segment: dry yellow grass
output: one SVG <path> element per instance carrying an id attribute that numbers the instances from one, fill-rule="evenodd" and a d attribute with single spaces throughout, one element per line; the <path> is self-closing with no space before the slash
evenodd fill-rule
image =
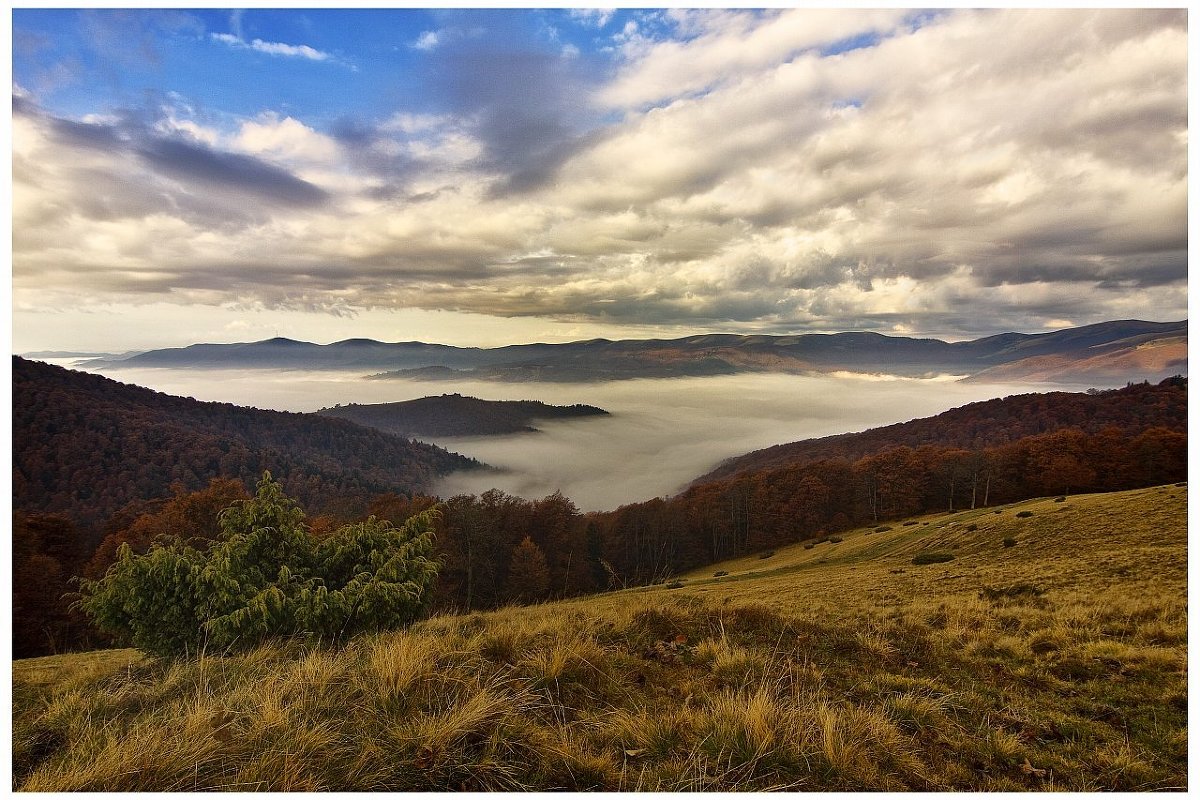
<path id="1" fill-rule="evenodd" d="M 62 656 L 14 663 L 14 788 L 26 790 L 584 790 L 1122 790 L 1186 788 L 1186 489 L 1176 486 L 926 517 L 884 532 L 851 531 L 838 543 L 779 549 L 770 559 L 746 558 L 687 574 L 681 588 L 655 587 L 485 614 L 434 617 L 407 631 L 362 638 L 337 651 L 278 644 L 233 657 L 170 663 L 148 661 L 129 650 Z M 953 561 L 917 566 L 912 557 L 931 550 L 952 553 Z"/>

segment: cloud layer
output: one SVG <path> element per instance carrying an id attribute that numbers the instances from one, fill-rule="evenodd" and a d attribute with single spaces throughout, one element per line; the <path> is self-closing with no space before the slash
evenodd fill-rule
<path id="1" fill-rule="evenodd" d="M 74 116 L 52 113 L 18 87 L 13 90 L 13 296 L 23 306 L 66 307 L 97 302 L 249 303 L 316 310 L 414 308 L 719 330 L 871 329 L 962 336 L 1122 317 L 1175 318 L 1186 316 L 1187 210 L 1187 19 L 1185 10 L 857 12 L 638 12 L 619 27 L 608 14 L 574 15 L 604 46 L 583 55 L 546 34 L 539 42 L 489 34 L 496 14 L 401 44 L 425 57 L 429 104 L 382 108 L 378 119 L 306 120 L 274 108 L 248 118 L 201 112 L 174 100 Z M 309 61 L 324 53 L 226 35 L 216 42 Z"/>

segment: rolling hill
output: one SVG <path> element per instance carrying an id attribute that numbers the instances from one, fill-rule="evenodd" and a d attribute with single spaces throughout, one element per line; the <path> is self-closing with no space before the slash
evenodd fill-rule
<path id="1" fill-rule="evenodd" d="M 663 585 L 493 612 L 432 617 L 409 630 L 360 638 L 339 651 L 276 644 L 238 656 L 155 663 L 128 649 L 16 661 L 13 672 L 13 789 L 29 791 L 192 791 L 208 789 L 295 791 L 759 790 L 828 791 L 1183 791 L 1188 788 L 1187 583 L 1187 487 L 1177 485 L 909 519 L 884 532 L 862 527 L 809 549 L 800 545 L 706 567 Z M 942 563 L 915 565 L 914 557 L 931 551 L 954 557 Z"/>
<path id="2" fill-rule="evenodd" d="M 215 476 L 235 477 L 252 486 L 265 470 L 271 470 L 293 494 L 314 510 L 344 507 L 383 492 L 415 492 L 449 471 L 479 466 L 477 462 L 427 444 L 415 442 L 342 420 L 307 414 L 268 411 L 178 397 L 13 356 L 13 506 L 21 511 L 61 513 L 86 526 L 95 526 L 132 501 L 168 496 L 176 480 L 188 489 L 199 489 Z"/>
<path id="3" fill-rule="evenodd" d="M 455 393 L 400 402 L 375 404 L 349 404 L 321 409 L 315 413 L 324 417 L 346 419 L 356 423 L 406 437 L 442 437 L 495 435 L 537 431 L 533 423 L 540 420 L 561 420 L 608 415 L 607 411 L 588 405 L 555 406 L 536 401 L 488 401 Z"/>
<path id="4" fill-rule="evenodd" d="M 1120 389 L 1086 393 L 1064 392 L 1032 393 L 971 403 L 934 416 L 867 430 L 772 446 L 727 460 L 718 467 L 695 480 L 692 485 L 728 478 L 743 472 L 809 463 L 828 458 L 856 459 L 890 447 L 904 446 L 914 448 L 927 445 L 973 449 L 991 447 L 1068 427 L 1093 434 L 1112 426 L 1131 436 L 1155 426 L 1186 433 L 1187 413 L 1186 381 L 1167 379 L 1156 385 L 1136 384 Z"/>

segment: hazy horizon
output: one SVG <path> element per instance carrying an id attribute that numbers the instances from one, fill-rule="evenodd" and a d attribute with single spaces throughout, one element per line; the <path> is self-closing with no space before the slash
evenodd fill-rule
<path id="1" fill-rule="evenodd" d="M 43 353 L 85 353 L 87 356 L 59 357 L 60 365 L 69 366 L 72 361 L 90 357 L 116 356 L 157 350 L 180 349 L 199 344 L 253 344 L 280 338 L 322 346 L 353 340 L 367 340 L 387 344 L 396 344 L 413 342 L 462 348 L 495 349 L 517 345 L 534 344 L 570 344 L 598 339 L 621 340 L 677 339 L 713 335 L 729 335 L 746 336 L 831 335 L 841 333 L 866 332 L 861 329 L 832 329 L 791 334 L 760 334 L 730 331 L 708 331 L 665 336 L 640 336 L 626 335 L 616 337 L 594 336 L 586 338 L 564 338 L 560 340 L 513 340 L 490 344 L 468 343 L 456 343 L 426 339 L 399 339 L 387 340 L 355 335 L 337 339 L 317 340 L 291 336 L 273 336 L 262 339 L 230 339 L 226 341 L 197 341 L 186 344 L 166 346 L 146 345 L 131 347 L 121 351 L 94 351 L 83 348 L 50 348 L 38 350 L 30 349 L 19 351 L 14 347 L 14 354 L 24 357 L 35 357 Z M 895 338 L 932 338 L 948 342 L 976 340 L 985 336 L 947 336 L 903 334 L 893 332 L 880 334 Z M 1187 321 L 1187 314 L 1178 319 L 1140 318 L 1134 321 L 1165 323 Z M 1003 331 L 1000 333 L 1020 333 L 1024 334 L 1047 333 L 1075 326 L 1057 326 L 1049 330 L 1025 331 Z M 1099 320 L 1093 325 L 1123 320 Z"/>

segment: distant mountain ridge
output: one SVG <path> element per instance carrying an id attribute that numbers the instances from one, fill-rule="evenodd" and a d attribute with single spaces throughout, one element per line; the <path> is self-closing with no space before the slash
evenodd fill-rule
<path id="1" fill-rule="evenodd" d="M 567 419 L 609 415 L 603 409 L 586 405 L 557 406 L 535 401 L 494 401 L 465 396 L 456 393 L 399 402 L 375 404 L 350 404 L 321 409 L 315 413 L 322 416 L 345 419 L 363 425 L 406 437 L 438 437 L 494 435 L 536 431 L 532 424 L 539 420 Z"/>
<path id="2" fill-rule="evenodd" d="M 322 346 L 279 337 L 255 343 L 205 344 L 151 351 L 119 359 L 99 359 L 80 363 L 81 368 L 133 367 L 330 369 L 374 371 L 379 379 L 534 381 L 585 381 L 721 375 L 741 372 L 822 373 L 842 371 L 884 373 L 915 377 L 937 374 L 960 374 L 976 380 L 1120 384 L 1127 380 L 1157 380 L 1187 371 L 1187 321 L 1155 322 L 1120 320 L 1038 334 L 1007 333 L 964 342 L 891 336 L 870 332 L 787 335 L 704 334 L 675 339 L 619 340 L 596 339 L 562 344 L 524 344 L 493 348 L 467 348 L 419 342 L 385 343 L 367 339 L 350 339 Z"/>

